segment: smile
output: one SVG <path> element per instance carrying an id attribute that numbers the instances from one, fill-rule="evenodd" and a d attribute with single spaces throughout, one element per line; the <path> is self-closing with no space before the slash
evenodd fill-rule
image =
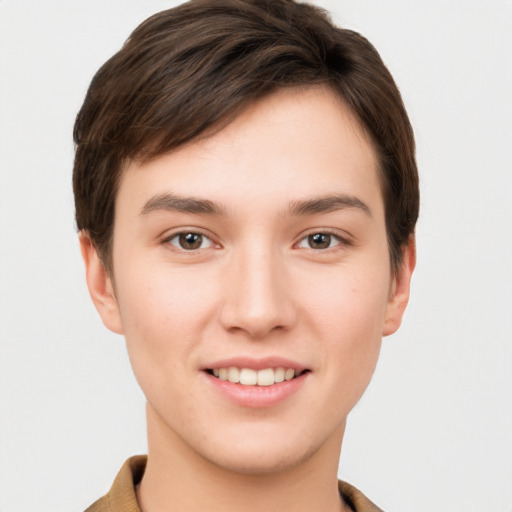
<path id="1" fill-rule="evenodd" d="M 223 368 L 213 368 L 207 372 L 221 380 L 239 384 L 246 386 L 271 386 L 278 383 L 291 380 L 299 376 L 304 372 L 289 368 L 280 367 L 276 368 L 268 368 L 257 370 L 249 368 L 241 368 L 234 366 Z"/>

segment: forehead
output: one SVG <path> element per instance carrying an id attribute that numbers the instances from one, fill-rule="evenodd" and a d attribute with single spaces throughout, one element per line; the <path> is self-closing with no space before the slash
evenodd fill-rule
<path id="1" fill-rule="evenodd" d="M 253 104 L 221 130 L 207 137 L 192 142 L 145 164 L 131 162 L 122 172 L 117 202 L 141 208 L 149 196 L 164 192 L 212 199 L 230 207 L 245 206 L 247 201 L 261 202 L 272 197 L 276 205 L 283 201 L 291 201 L 306 195 L 323 195 L 335 192 L 371 196 L 365 199 L 373 201 L 381 199 L 376 153 L 370 141 L 354 115 L 339 97 L 326 87 L 282 89 Z"/>

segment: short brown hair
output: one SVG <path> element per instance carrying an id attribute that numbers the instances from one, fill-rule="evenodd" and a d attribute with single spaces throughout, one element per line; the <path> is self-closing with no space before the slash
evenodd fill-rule
<path id="1" fill-rule="evenodd" d="M 402 250 L 413 233 L 419 210 L 419 193 L 413 132 L 398 89 L 376 50 L 364 37 L 353 31 L 335 27 L 323 9 L 291 0 L 193 0 L 174 8 L 161 12 L 144 21 L 131 35 L 122 48 L 99 69 L 92 81 L 74 127 L 76 149 L 73 176 L 77 228 L 89 235 L 107 269 L 111 270 L 111 251 L 116 193 L 123 165 L 130 160 L 148 161 L 225 125 L 251 103 L 280 88 L 309 85 L 327 85 L 347 103 L 373 141 L 379 158 L 391 268 L 396 271 L 402 259 Z"/>

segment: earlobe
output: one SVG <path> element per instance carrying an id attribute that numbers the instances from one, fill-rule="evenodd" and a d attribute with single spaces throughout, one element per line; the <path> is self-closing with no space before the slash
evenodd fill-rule
<path id="1" fill-rule="evenodd" d="M 402 263 L 393 278 L 389 301 L 382 333 L 385 337 L 397 331 L 401 324 L 402 318 L 409 300 L 411 277 L 415 267 L 416 261 L 416 248 L 414 236 L 410 236 L 408 245 L 403 248 L 403 252 Z"/>
<path id="2" fill-rule="evenodd" d="M 112 280 L 104 266 L 90 238 L 87 234 L 82 232 L 79 236 L 80 247 L 85 266 L 87 286 L 93 302 L 105 326 L 112 331 L 118 334 L 123 334 L 122 324 L 117 301 L 114 291 Z"/>

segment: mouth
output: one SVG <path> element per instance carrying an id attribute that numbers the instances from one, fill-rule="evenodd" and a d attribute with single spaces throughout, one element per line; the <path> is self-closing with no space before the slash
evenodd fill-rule
<path id="1" fill-rule="evenodd" d="M 232 366 L 227 367 L 207 369 L 205 372 L 220 380 L 226 381 L 244 386 L 257 386 L 266 387 L 295 379 L 310 371 L 308 370 L 298 370 L 291 368 L 281 367 L 273 368 L 271 367 L 257 370 L 255 369 Z"/>

